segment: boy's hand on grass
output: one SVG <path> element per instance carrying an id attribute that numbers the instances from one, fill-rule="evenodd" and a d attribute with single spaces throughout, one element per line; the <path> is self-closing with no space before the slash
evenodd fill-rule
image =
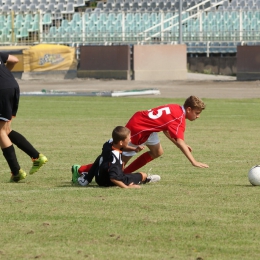
<path id="1" fill-rule="evenodd" d="M 208 168 L 210 167 L 206 164 L 199 162 L 195 162 L 194 161 L 193 166 L 201 168 Z"/>
<path id="2" fill-rule="evenodd" d="M 128 188 L 141 188 L 141 186 L 133 183 L 133 182 L 129 184 Z"/>

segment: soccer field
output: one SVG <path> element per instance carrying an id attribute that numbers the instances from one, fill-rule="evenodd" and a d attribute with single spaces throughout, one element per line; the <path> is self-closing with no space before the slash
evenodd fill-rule
<path id="1" fill-rule="evenodd" d="M 188 122 L 184 140 L 193 148 L 193 155 L 197 160 L 209 164 L 209 169 L 194 168 L 184 156 L 163 134 L 159 134 L 164 151 L 164 155 L 142 168 L 143 171 L 161 175 L 161 182 L 143 185 L 141 189 L 102 188 L 93 183 L 87 187 L 71 186 L 71 165 L 91 163 L 100 154 L 103 143 L 109 139 L 113 128 L 118 125 L 124 125 L 135 111 L 149 108 L 168 103 L 183 103 L 185 99 L 148 98 L 64 97 L 21 97 L 19 112 L 12 124 L 14 130 L 23 133 L 34 146 L 48 157 L 49 162 L 38 172 L 19 183 L 9 183 L 9 168 L 2 155 L 0 158 L 1 166 L 0 192 L 1 200 L 1 214 L 0 259 L 93 259 L 97 260 L 140 259 L 217 260 L 241 259 L 246 260 L 259 259 L 260 251 L 259 244 L 260 232 L 259 211 L 257 207 L 259 201 L 260 189 L 251 185 L 248 181 L 247 174 L 251 167 L 259 163 L 260 122 L 259 117 L 260 99 L 204 99 L 206 106 L 199 119 L 193 122 Z M 28 172 L 31 166 L 31 160 L 16 147 L 18 158 L 22 168 Z"/>

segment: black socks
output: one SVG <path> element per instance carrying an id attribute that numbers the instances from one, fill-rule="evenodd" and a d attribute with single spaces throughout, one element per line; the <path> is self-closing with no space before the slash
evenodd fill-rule
<path id="1" fill-rule="evenodd" d="M 8 136 L 13 144 L 14 144 L 20 149 L 23 151 L 32 158 L 36 159 L 37 158 L 39 157 L 39 153 L 27 140 L 24 136 L 17 132 L 13 130 L 9 133 L 9 135 Z"/>
<path id="2" fill-rule="evenodd" d="M 3 154 L 8 164 L 13 175 L 18 175 L 20 168 L 15 152 L 14 146 L 12 145 L 6 148 L 2 148 Z"/>

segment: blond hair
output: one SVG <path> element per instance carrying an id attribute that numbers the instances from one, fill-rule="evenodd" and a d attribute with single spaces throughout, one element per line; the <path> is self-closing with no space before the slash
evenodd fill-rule
<path id="1" fill-rule="evenodd" d="M 205 105 L 203 101 L 199 98 L 195 96 L 191 96 L 189 97 L 185 100 L 184 105 L 183 105 L 186 110 L 189 106 L 192 109 L 196 109 L 203 110 L 205 109 Z"/>

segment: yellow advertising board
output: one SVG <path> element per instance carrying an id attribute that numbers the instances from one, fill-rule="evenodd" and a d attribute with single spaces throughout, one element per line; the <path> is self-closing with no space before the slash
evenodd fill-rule
<path id="1" fill-rule="evenodd" d="M 29 48 L 28 50 L 23 50 L 24 72 L 33 72 L 54 71 L 58 71 L 77 70 L 77 61 L 75 55 L 75 49 L 71 47 L 61 45 L 47 44 L 40 44 Z"/>

